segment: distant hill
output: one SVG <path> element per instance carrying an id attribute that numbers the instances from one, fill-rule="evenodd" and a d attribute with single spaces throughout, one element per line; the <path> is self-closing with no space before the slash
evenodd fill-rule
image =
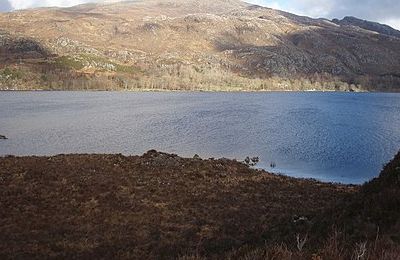
<path id="1" fill-rule="evenodd" d="M 333 22 L 339 25 L 348 26 L 355 26 L 368 30 L 376 32 L 381 34 L 390 36 L 399 37 L 400 39 L 400 31 L 397 30 L 387 25 L 369 21 L 364 20 L 349 16 L 347 16 L 341 20 L 335 19 L 333 19 Z"/>
<path id="2" fill-rule="evenodd" d="M 395 32 L 382 25 L 367 22 L 368 26 L 349 18 L 334 22 L 324 19 L 313 19 L 250 4 L 237 0 L 139 0 L 119 3 L 81 5 L 69 8 L 41 8 L 0 14 L 0 89 L 162 89 L 207 90 L 330 90 L 353 91 L 400 91 L 400 40 Z"/>

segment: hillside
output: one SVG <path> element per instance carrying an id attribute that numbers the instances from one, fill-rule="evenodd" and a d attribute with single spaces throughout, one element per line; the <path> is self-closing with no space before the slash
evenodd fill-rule
<path id="1" fill-rule="evenodd" d="M 238 0 L 180 0 L 176 1 L 162 0 L 140 0 L 120 3 L 104 4 L 89 4 L 68 8 L 43 8 L 0 14 L 0 89 L 169 89 L 192 90 L 289 90 L 400 91 L 400 40 L 395 33 L 380 33 L 360 25 L 336 23 L 322 19 L 313 19 L 245 3 Z"/>
<path id="2" fill-rule="evenodd" d="M 253 169 L 243 163 L 226 159 L 182 158 L 176 155 L 150 151 L 141 156 L 105 155 L 61 155 L 50 157 L 0 157 L 0 259 L 35 259 L 51 258 L 72 259 L 193 259 L 328 259 L 343 260 L 348 259 L 395 260 L 400 256 L 400 199 L 400 153 L 384 169 L 379 177 L 362 186 L 356 186 L 322 183 L 312 180 L 297 179 L 268 173 L 262 170 Z"/>
<path id="3" fill-rule="evenodd" d="M 400 36 L 400 31 L 397 30 L 387 25 L 369 21 L 364 20 L 356 18 L 357 17 L 352 17 L 346 16 L 348 17 L 345 17 L 341 20 L 335 19 L 331 21 L 339 25 L 350 26 L 354 26 L 362 28 L 371 31 L 379 33 L 384 35 L 393 36 L 399 38 Z"/>

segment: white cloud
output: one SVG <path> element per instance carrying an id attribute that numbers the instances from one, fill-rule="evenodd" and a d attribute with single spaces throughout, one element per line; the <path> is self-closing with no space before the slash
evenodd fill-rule
<path id="1" fill-rule="evenodd" d="M 400 18 L 393 18 L 395 19 L 391 19 L 381 20 L 380 22 L 388 25 L 399 30 L 400 30 Z"/>
<path id="2" fill-rule="evenodd" d="M 105 0 L 8 0 L 8 1 L 11 5 L 13 9 L 23 9 L 37 7 L 50 7 L 54 6 L 63 7 L 68 7 L 80 4 L 92 2 L 105 2 Z"/>
<path id="3" fill-rule="evenodd" d="M 267 6 L 271 8 L 281 10 L 283 10 L 283 8 L 279 3 L 278 1 L 268 1 L 268 4 L 266 5 L 265 2 L 267 1 L 263 0 L 248 0 L 244 2 L 246 2 L 257 5 L 261 6 Z"/>
<path id="4" fill-rule="evenodd" d="M 289 1 L 275 0 L 271 1 L 267 0 L 244 0 L 244 1 L 255 4 L 285 11 L 293 13 L 300 15 L 304 15 L 314 17 L 322 17 L 328 14 L 332 4 L 330 1 L 308 0 Z"/>

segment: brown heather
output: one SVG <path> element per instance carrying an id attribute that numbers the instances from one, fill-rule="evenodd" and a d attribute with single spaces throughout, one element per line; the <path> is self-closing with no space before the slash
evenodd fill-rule
<path id="1" fill-rule="evenodd" d="M 21 157 L 7 156 L 0 159 L 0 259 L 36 259 L 51 258 L 78 259 L 297 259 L 400 259 L 400 153 L 383 170 L 379 177 L 361 186 L 329 184 L 271 174 L 261 170 L 252 169 L 243 163 L 226 159 L 187 159 L 150 150 L 142 156 L 104 155 L 61 155 L 50 157 Z"/>

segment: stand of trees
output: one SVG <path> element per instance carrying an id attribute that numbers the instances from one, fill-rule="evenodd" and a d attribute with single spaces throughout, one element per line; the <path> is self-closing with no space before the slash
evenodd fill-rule
<path id="1" fill-rule="evenodd" d="M 177 64 L 151 66 L 138 72 L 122 72 L 99 70 L 95 70 L 83 72 L 70 69 L 55 68 L 48 65 L 37 65 L 34 72 L 30 66 L 15 66 L 11 68 L 0 69 L 0 89 L 17 89 L 21 90 L 30 89 L 63 90 L 175 90 L 198 91 L 303 91 L 311 90 L 332 91 L 399 91 L 400 77 L 393 75 L 387 75 L 374 77 L 368 76 L 360 76 L 344 78 L 335 77 L 329 74 L 295 75 L 291 78 L 285 78 L 275 75 L 262 78 L 245 76 L 220 67 L 205 67 Z"/>

